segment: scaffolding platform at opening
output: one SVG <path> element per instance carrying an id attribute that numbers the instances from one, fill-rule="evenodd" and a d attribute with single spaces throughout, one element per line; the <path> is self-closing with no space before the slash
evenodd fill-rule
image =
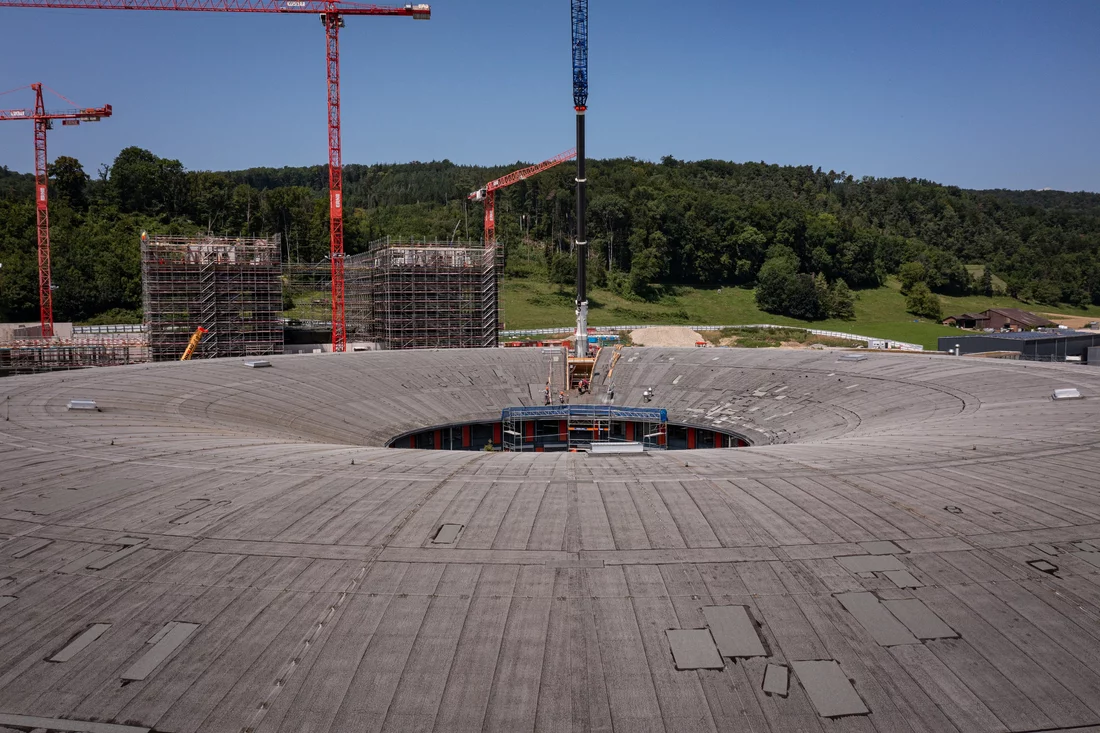
<path id="1" fill-rule="evenodd" d="M 501 418 L 503 438 L 502 447 L 507 451 L 570 450 L 591 450 L 593 445 L 612 443 L 639 443 L 647 450 L 664 449 L 667 443 L 667 413 L 666 409 L 593 404 L 559 405 L 503 408 Z"/>

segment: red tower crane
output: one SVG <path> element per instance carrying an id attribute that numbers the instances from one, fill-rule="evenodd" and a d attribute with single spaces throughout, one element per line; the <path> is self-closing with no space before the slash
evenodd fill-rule
<path id="1" fill-rule="evenodd" d="M 485 202 L 484 226 L 484 242 L 487 249 L 496 244 L 495 229 L 495 191 L 512 185 L 576 157 L 576 149 L 571 149 L 550 159 L 538 164 L 509 173 L 502 177 L 490 182 L 484 187 L 468 195 L 469 200 Z"/>
<path id="2" fill-rule="evenodd" d="M 407 4 L 402 7 L 381 6 L 338 0 L 0 0 L 0 7 L 75 9 L 149 10 L 304 14 L 318 14 L 326 32 L 326 62 L 327 74 L 330 217 L 330 244 L 332 308 L 332 345 L 334 351 L 346 352 L 346 338 L 342 201 L 342 165 L 340 117 L 339 29 L 344 26 L 343 15 L 406 16 L 419 20 L 430 20 L 431 10 L 428 4 Z"/>
<path id="3" fill-rule="evenodd" d="M 52 285 L 48 206 L 47 131 L 52 128 L 53 120 L 62 120 L 62 126 L 78 125 L 82 122 L 94 122 L 112 115 L 112 106 L 108 105 L 98 108 L 73 109 L 64 111 L 46 112 L 44 104 L 42 83 L 30 84 L 36 95 L 34 110 L 20 109 L 0 110 L 0 120 L 34 120 L 35 168 L 35 189 L 37 220 L 37 242 L 40 308 L 41 338 L 48 339 L 53 337 Z M 75 107 L 71 101 L 54 92 L 59 97 Z"/>

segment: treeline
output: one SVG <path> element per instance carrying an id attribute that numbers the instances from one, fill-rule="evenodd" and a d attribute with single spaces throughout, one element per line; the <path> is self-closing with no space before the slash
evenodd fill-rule
<path id="1" fill-rule="evenodd" d="M 683 162 L 666 157 L 657 164 L 628 158 L 589 162 L 591 270 L 594 281 L 633 298 L 655 297 L 666 283 L 757 286 L 763 307 L 809 319 L 847 312 L 850 290 L 879 286 L 887 275 L 918 273 L 929 291 L 951 295 L 991 288 L 970 274 L 964 264 L 980 264 L 1004 281 L 1009 295 L 1041 303 L 1100 304 L 1100 195 L 1046 191 L 969 191 L 924 180 L 862 178 L 814 168 L 716 161 Z M 129 147 L 92 178 L 74 158 L 58 158 L 51 166 L 51 215 L 56 318 L 83 320 L 108 312 L 118 318 L 141 307 L 138 233 L 210 233 L 243 236 L 281 235 L 285 261 L 317 262 L 328 253 L 327 169 L 323 166 L 216 172 L 186 170 L 182 163 Z M 381 236 L 480 240 L 483 208 L 466 200 L 466 194 L 522 164 L 479 168 L 443 162 L 347 167 L 344 172 L 346 249 L 356 254 Z M 507 271 L 514 276 L 542 274 L 565 282 L 571 278 L 575 167 L 568 162 L 497 194 L 497 236 L 508 248 L 524 242 L 543 248 L 546 261 L 533 269 L 525 259 L 510 258 Z M 38 309 L 32 176 L 0 170 L 0 320 L 33 319 Z"/>

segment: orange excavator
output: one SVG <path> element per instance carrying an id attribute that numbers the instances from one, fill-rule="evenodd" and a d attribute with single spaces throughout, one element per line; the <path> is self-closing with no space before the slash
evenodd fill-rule
<path id="1" fill-rule="evenodd" d="M 195 350 L 201 341 L 203 334 L 207 333 L 207 329 L 201 326 L 199 326 L 191 337 L 187 346 L 184 352 L 180 358 L 180 361 L 190 360 Z"/>

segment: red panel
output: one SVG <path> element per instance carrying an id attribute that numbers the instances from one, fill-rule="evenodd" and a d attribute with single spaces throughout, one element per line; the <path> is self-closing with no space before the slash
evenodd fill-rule
<path id="1" fill-rule="evenodd" d="M 435 430 L 434 433 L 434 448 L 441 451 L 442 447 L 441 430 Z"/>
<path id="2" fill-rule="evenodd" d="M 412 448 L 416 448 L 416 439 L 415 435 L 409 437 L 409 447 Z"/>
<path id="3" fill-rule="evenodd" d="M 524 423 L 524 431 L 525 437 L 527 442 L 534 442 L 534 422 L 529 421 Z"/>
<path id="4" fill-rule="evenodd" d="M 568 425 L 567 421 L 563 420 L 559 422 L 559 437 L 563 440 L 568 440 Z"/>
<path id="5" fill-rule="evenodd" d="M 626 438 L 627 441 L 634 441 L 634 431 L 635 427 L 633 422 L 627 422 L 625 426 Z"/>
<path id="6" fill-rule="evenodd" d="M 493 440 L 494 444 L 498 445 L 502 445 L 502 423 L 496 422 L 493 426 Z"/>
<path id="7" fill-rule="evenodd" d="M 471 427 L 467 425 L 462 428 L 462 445 L 465 449 L 471 447 Z"/>
<path id="8" fill-rule="evenodd" d="M 696 449 L 696 430 L 692 428 L 687 428 L 687 449 Z"/>

